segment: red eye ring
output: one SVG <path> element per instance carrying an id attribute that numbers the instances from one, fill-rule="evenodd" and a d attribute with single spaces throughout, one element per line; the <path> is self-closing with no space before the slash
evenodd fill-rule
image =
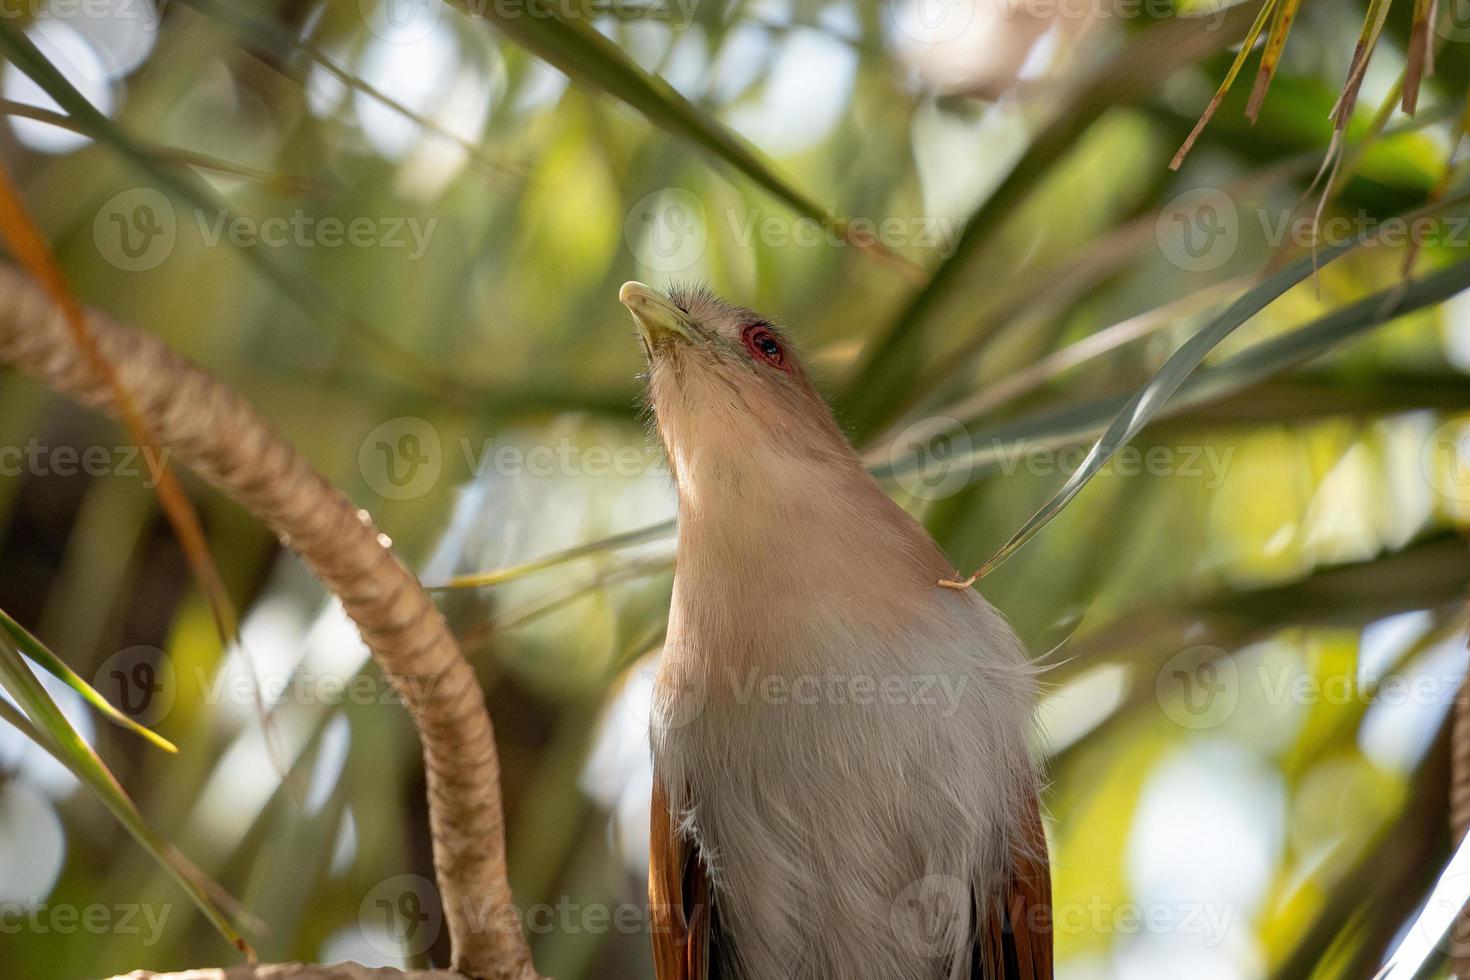
<path id="1" fill-rule="evenodd" d="M 742 331 L 742 340 L 747 350 L 753 358 L 782 370 L 789 370 L 784 348 L 773 332 L 766 325 L 757 323 L 745 326 Z"/>

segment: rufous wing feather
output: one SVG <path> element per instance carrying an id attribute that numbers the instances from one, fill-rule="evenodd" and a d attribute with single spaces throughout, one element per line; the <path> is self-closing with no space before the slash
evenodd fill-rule
<path id="1" fill-rule="evenodd" d="M 710 980 L 709 954 L 712 917 L 712 891 L 708 873 L 694 846 L 680 830 L 676 813 L 661 779 L 655 774 L 651 810 L 649 894 L 654 958 L 657 980 Z"/>
<path id="2" fill-rule="evenodd" d="M 1046 841 L 1037 800 L 1033 795 L 1028 801 L 1021 837 L 1012 846 L 1011 871 L 1002 889 L 980 904 L 971 980 L 1053 980 L 1053 939 L 1050 877 Z"/>

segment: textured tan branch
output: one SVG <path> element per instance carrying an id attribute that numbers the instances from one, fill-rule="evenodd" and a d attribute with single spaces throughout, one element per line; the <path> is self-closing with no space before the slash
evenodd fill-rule
<path id="1" fill-rule="evenodd" d="M 172 973 L 155 973 L 141 970 L 112 978 L 112 980 L 464 980 L 462 974 L 443 971 L 402 971 L 390 968 L 369 968 L 351 962 L 331 965 L 287 964 L 265 965 L 252 967 L 243 965 L 221 969 L 211 968 Z"/>
<path id="2" fill-rule="evenodd" d="M 162 444 L 276 531 L 312 568 L 341 601 L 412 716 L 423 743 L 436 874 L 452 941 L 454 970 L 483 980 L 532 980 L 537 977 L 511 901 L 506 875 L 498 760 L 481 688 L 447 625 L 413 575 L 397 560 L 369 518 L 321 476 L 238 394 L 149 335 L 92 312 L 88 321 L 99 345 Z M 38 285 L 13 268 L 0 267 L 0 359 L 89 405 L 111 411 L 111 396 L 78 353 L 61 316 Z"/>

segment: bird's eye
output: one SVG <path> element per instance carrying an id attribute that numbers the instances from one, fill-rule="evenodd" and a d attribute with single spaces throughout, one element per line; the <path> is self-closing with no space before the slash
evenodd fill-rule
<path id="1" fill-rule="evenodd" d="M 742 333 L 743 342 L 753 358 L 764 362 L 781 369 L 786 369 L 786 357 L 784 349 L 770 329 L 760 324 L 753 324 L 745 327 Z"/>

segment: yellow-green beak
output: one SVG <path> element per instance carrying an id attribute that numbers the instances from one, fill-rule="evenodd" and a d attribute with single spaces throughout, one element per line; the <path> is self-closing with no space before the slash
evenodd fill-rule
<path id="1" fill-rule="evenodd" d="M 630 281 L 621 286 L 618 299 L 628 308 L 645 340 L 652 349 L 658 342 L 680 339 L 693 341 L 697 337 L 697 328 L 689 317 L 669 300 L 646 285 L 636 281 Z"/>

